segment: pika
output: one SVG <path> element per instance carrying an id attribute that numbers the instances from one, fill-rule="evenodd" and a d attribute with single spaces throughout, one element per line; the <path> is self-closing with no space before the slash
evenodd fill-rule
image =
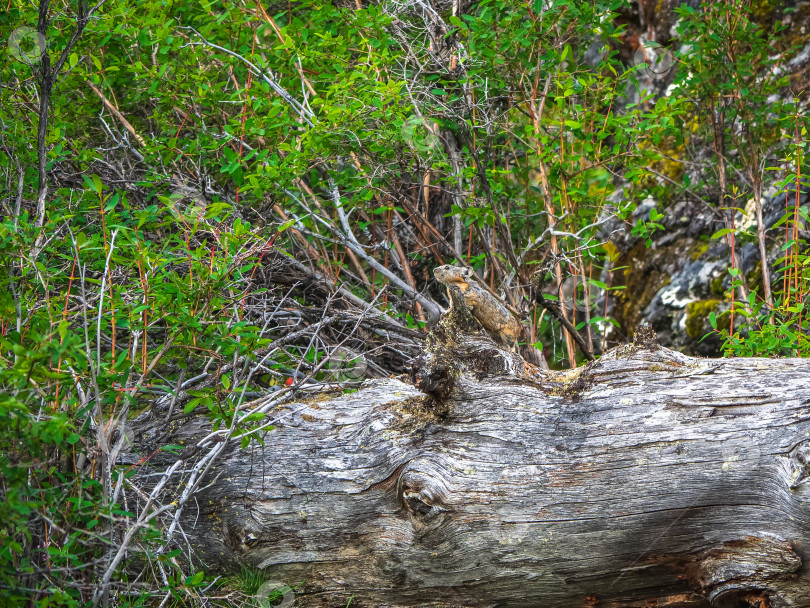
<path id="1" fill-rule="evenodd" d="M 448 297 L 450 297 L 450 287 L 454 286 L 459 288 L 468 307 L 473 315 L 495 341 L 506 348 L 514 349 L 521 332 L 521 325 L 512 313 L 494 296 L 475 282 L 473 269 L 446 265 L 434 268 L 434 275 L 438 281 L 448 288 Z"/>

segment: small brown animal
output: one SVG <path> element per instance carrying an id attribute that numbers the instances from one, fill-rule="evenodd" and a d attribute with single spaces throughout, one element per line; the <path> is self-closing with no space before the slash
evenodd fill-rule
<path id="1" fill-rule="evenodd" d="M 501 301 L 475 282 L 473 269 L 446 265 L 434 268 L 434 275 L 438 281 L 448 287 L 448 296 L 453 305 L 450 296 L 450 287 L 455 286 L 459 288 L 470 311 L 491 337 L 498 343 L 507 348 L 514 349 L 521 332 L 521 325 L 515 317 L 504 305 Z"/>

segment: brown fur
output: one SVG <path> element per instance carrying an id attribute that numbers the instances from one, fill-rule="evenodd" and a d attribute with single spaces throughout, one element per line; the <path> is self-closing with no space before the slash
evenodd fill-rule
<path id="1" fill-rule="evenodd" d="M 501 345 L 511 349 L 515 347 L 521 332 L 521 325 L 511 312 L 494 296 L 475 282 L 473 270 L 466 268 L 445 265 L 438 267 L 434 270 L 434 275 L 438 281 L 448 287 L 448 298 L 450 286 L 455 286 L 459 288 L 470 311 L 493 339 Z"/>

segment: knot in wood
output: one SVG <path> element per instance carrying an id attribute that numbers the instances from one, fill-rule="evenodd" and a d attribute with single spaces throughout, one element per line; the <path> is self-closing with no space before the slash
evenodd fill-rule
<path id="1" fill-rule="evenodd" d="M 756 537 L 749 536 L 726 541 L 722 545 L 705 552 L 699 559 L 693 581 L 699 585 L 712 606 L 737 606 L 744 605 L 739 601 L 745 596 L 769 589 L 779 589 L 779 582 L 795 578 L 795 574 L 802 565 L 801 556 L 797 554 L 791 542 L 771 536 Z M 778 602 L 778 592 L 769 596 L 780 607 L 794 604 Z"/>
<path id="2" fill-rule="evenodd" d="M 402 506 L 415 518 L 424 522 L 431 520 L 441 513 L 448 511 L 446 501 L 449 493 L 441 469 L 434 464 L 424 460 L 411 464 L 401 473 L 398 482 L 397 493 Z"/>
<path id="3" fill-rule="evenodd" d="M 791 490 L 795 490 L 800 486 L 810 480 L 810 442 L 804 441 L 794 448 L 789 455 L 790 466 L 789 487 Z"/>

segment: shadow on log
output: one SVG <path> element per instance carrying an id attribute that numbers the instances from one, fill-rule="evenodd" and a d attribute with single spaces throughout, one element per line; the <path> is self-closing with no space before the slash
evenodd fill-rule
<path id="1" fill-rule="evenodd" d="M 596 362 L 568 373 L 518 371 L 495 365 L 472 374 L 468 365 L 455 366 L 449 392 L 429 398 L 411 385 L 397 379 L 371 381 L 350 395 L 285 404 L 286 419 L 264 438 L 265 445 L 245 451 L 234 448 L 218 463 L 215 483 L 197 496 L 198 510 L 188 509 L 182 526 L 200 560 L 213 571 L 248 564 L 264 569 L 271 579 L 303 584 L 296 592 L 296 607 L 317 607 L 369 607 L 640 607 L 697 608 L 711 606 L 810 607 L 810 482 L 810 361 L 754 359 L 700 360 L 658 347 L 648 339 L 611 351 Z M 203 431 L 199 421 L 180 428 L 171 441 L 189 440 Z"/>

